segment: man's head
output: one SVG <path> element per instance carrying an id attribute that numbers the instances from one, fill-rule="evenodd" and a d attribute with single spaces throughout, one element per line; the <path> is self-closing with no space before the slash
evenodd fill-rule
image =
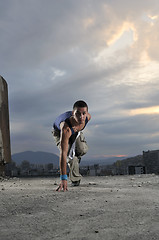
<path id="1" fill-rule="evenodd" d="M 80 101 L 75 102 L 73 106 L 73 116 L 75 119 L 79 124 L 83 124 L 84 123 L 87 116 L 88 110 L 88 105 L 82 100 L 78 100 Z"/>
<path id="2" fill-rule="evenodd" d="M 76 101 L 73 106 L 73 110 L 76 108 L 82 108 L 86 107 L 88 112 L 88 107 L 87 103 L 82 100 L 78 100 L 80 101 Z"/>

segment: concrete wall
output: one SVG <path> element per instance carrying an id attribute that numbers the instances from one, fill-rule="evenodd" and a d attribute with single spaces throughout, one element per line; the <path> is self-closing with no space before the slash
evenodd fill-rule
<path id="1" fill-rule="evenodd" d="M 10 133 L 9 122 L 9 118 L 8 99 L 8 88 L 7 83 L 4 79 L 4 78 L 0 76 L 0 176 L 3 175 L 4 175 L 4 165 L 7 163 L 11 162 L 11 158 L 10 141 Z"/>

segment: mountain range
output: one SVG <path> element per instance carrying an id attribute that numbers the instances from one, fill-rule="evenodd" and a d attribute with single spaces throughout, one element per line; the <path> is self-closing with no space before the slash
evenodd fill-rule
<path id="1" fill-rule="evenodd" d="M 17 164 L 15 165 L 20 165 L 22 161 L 24 161 L 25 160 L 30 162 L 30 164 L 44 164 L 53 163 L 54 167 L 58 167 L 59 165 L 59 156 L 53 153 L 44 152 L 40 151 L 35 152 L 31 151 L 27 151 L 18 153 L 12 155 L 12 160 Z M 111 158 L 104 158 L 88 159 L 82 159 L 81 163 L 79 164 L 82 166 L 90 166 L 95 164 L 104 165 L 110 165 L 117 161 L 118 160 L 123 160 L 123 157 L 113 157 Z"/>
<path id="2" fill-rule="evenodd" d="M 59 158 L 56 154 L 52 153 L 38 151 L 36 152 L 30 151 L 27 151 L 18 153 L 12 155 L 12 160 L 17 164 L 15 165 L 20 165 L 22 161 L 24 161 L 25 160 L 30 162 L 30 164 L 46 164 L 53 163 L 54 166 L 58 167 L 59 163 Z"/>

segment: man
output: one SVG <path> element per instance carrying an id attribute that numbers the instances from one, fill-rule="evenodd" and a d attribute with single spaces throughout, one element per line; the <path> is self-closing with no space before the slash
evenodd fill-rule
<path id="1" fill-rule="evenodd" d="M 60 191 L 63 189 L 64 191 L 68 190 L 67 185 L 67 162 L 70 169 L 70 173 L 69 176 L 73 186 L 79 186 L 82 175 L 79 172 L 79 164 L 81 157 L 82 156 L 87 153 L 88 149 L 88 147 L 84 137 L 82 131 L 85 127 L 90 119 L 91 119 L 91 115 L 88 112 L 88 107 L 87 105 L 84 101 L 80 100 L 76 102 L 75 102 L 73 106 L 73 111 L 69 111 L 64 113 L 57 117 L 53 125 L 53 135 L 57 146 L 59 147 L 60 151 L 60 184 L 58 188 L 55 190 Z"/>

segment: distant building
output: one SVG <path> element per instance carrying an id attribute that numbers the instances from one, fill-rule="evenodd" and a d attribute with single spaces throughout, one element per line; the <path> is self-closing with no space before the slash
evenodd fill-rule
<path id="1" fill-rule="evenodd" d="M 145 166 L 128 166 L 128 173 L 129 175 L 140 174 L 145 174 L 146 173 Z"/>
<path id="2" fill-rule="evenodd" d="M 144 164 L 146 168 L 146 173 L 149 174 L 156 173 L 154 174 L 159 174 L 159 150 L 154 150 L 152 151 L 143 151 L 143 158 Z"/>
<path id="3" fill-rule="evenodd" d="M 129 175 L 138 174 L 142 174 L 146 173 L 145 166 L 143 162 L 143 156 L 141 155 L 136 155 L 138 156 L 128 158 L 123 160 L 120 160 L 116 162 L 113 164 L 113 168 L 112 171 L 113 175 Z"/>

